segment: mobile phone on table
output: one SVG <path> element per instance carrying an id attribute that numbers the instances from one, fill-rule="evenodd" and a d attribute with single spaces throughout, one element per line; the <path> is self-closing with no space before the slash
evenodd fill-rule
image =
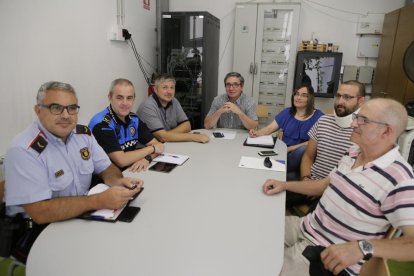
<path id="1" fill-rule="evenodd" d="M 223 138 L 224 136 L 224 134 L 220 132 L 213 132 L 213 136 L 216 138 Z"/>
<path id="2" fill-rule="evenodd" d="M 139 212 L 140 211 L 140 207 L 130 206 L 126 206 L 119 216 L 118 215 L 118 220 L 124 222 L 132 222 L 132 221 Z"/>
<path id="3" fill-rule="evenodd" d="M 260 151 L 257 153 L 261 156 L 274 156 L 279 154 L 274 151 L 270 150 L 268 151 Z"/>

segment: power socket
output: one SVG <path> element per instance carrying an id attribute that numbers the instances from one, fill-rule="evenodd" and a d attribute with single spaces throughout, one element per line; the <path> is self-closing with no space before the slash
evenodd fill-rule
<path id="1" fill-rule="evenodd" d="M 110 31 L 109 34 L 109 40 L 114 41 L 121 41 L 125 42 L 125 39 L 123 35 L 123 26 L 117 24 L 112 26 Z"/>

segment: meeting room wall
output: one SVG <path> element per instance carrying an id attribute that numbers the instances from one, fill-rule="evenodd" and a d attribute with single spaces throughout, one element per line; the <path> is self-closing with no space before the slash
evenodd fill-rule
<path id="1" fill-rule="evenodd" d="M 91 117 L 107 105 L 107 95 L 110 82 L 117 77 L 129 78 L 135 85 L 137 93 L 136 110 L 137 104 L 147 97 L 147 86 L 130 47 L 126 42 L 116 42 L 108 40 L 111 28 L 117 21 L 117 0 L 35 0 L 31 1 L 21 0 L 0 0 L 0 116 L 2 120 L 2 128 L 0 132 L 0 157 L 4 154 L 12 138 L 36 118 L 33 108 L 37 91 L 41 84 L 50 80 L 62 81 L 72 84 L 77 91 L 80 105 L 79 122 L 86 125 Z M 151 73 L 156 64 L 155 1 L 151 1 L 150 10 L 144 9 L 142 1 L 124 0 L 125 8 L 125 25 L 132 35 L 138 51 L 151 66 L 144 62 L 145 66 Z"/>
<path id="2" fill-rule="evenodd" d="M 226 73 L 232 70 L 233 58 L 233 48 L 235 9 L 235 3 L 250 2 L 301 2 L 301 13 L 299 31 L 299 41 L 316 38 L 322 43 L 326 43 L 331 42 L 335 45 L 339 45 L 339 51 L 343 53 L 342 65 L 360 65 L 376 66 L 376 59 L 356 58 L 358 43 L 358 35 L 356 34 L 357 24 L 359 16 L 369 13 L 386 13 L 402 7 L 405 3 L 405 0 L 350 0 L 346 1 L 340 0 L 321 0 L 275 1 L 213 0 L 208 1 L 200 0 L 170 0 L 170 11 L 207 11 L 220 19 L 220 31 L 219 74 L 218 95 L 225 92 L 222 80 Z M 317 107 L 323 110 L 333 108 L 333 99 L 317 98 L 316 103 Z"/>

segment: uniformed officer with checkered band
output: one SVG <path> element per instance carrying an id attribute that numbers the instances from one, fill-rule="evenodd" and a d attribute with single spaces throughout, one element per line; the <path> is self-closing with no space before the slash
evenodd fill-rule
<path id="1" fill-rule="evenodd" d="M 132 172 L 138 172 L 142 170 L 146 170 L 153 158 L 164 151 L 164 145 L 155 138 L 144 123 L 139 119 L 137 115 L 131 112 L 135 99 L 135 90 L 132 82 L 126 79 L 119 78 L 114 80 L 111 84 L 108 96 L 110 105 L 93 117 L 90 122 L 89 126 L 98 142 L 108 155 L 114 164 L 123 169 L 129 168 Z"/>

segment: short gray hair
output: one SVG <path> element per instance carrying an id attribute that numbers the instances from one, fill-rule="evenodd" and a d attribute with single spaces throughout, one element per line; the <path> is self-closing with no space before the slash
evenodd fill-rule
<path id="1" fill-rule="evenodd" d="M 155 82 L 155 86 L 159 86 L 162 83 L 169 81 L 173 82 L 175 85 L 176 81 L 175 78 L 173 78 L 175 77 L 169 74 L 160 74 L 162 75 L 158 75 L 155 79 L 154 84 Z"/>
<path id="2" fill-rule="evenodd" d="M 53 90 L 58 90 L 63 91 L 74 94 L 76 98 L 76 93 L 73 87 L 69 84 L 61 82 L 55 81 L 50 81 L 41 85 L 38 91 L 37 96 L 37 104 L 42 104 L 44 99 L 45 98 L 48 91 Z"/>
<path id="3" fill-rule="evenodd" d="M 122 85 L 131 86 L 134 88 L 134 96 L 135 94 L 135 89 L 133 84 L 130 80 L 121 78 L 119 78 L 112 81 L 109 91 L 109 95 L 112 95 L 114 91 L 114 87 L 118 85 Z"/>

